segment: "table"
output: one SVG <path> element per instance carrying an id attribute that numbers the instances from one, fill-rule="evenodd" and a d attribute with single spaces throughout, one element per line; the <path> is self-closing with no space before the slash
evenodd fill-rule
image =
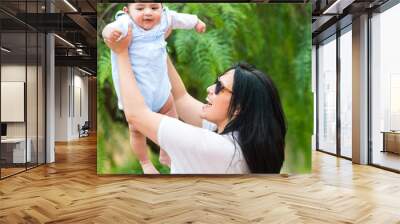
<path id="1" fill-rule="evenodd" d="M 31 162 L 31 148 L 32 142 L 30 138 L 27 138 L 25 143 L 25 138 L 7 138 L 5 139 L 1 139 L 1 157 L 6 160 L 6 163 L 22 163 Z M 28 143 L 26 149 L 26 155 L 25 152 L 25 145 L 26 141 Z"/>
<path id="2" fill-rule="evenodd" d="M 400 154 L 400 131 L 385 131 L 380 133 L 383 133 L 383 151 L 381 152 L 390 152 L 398 154 Z"/>

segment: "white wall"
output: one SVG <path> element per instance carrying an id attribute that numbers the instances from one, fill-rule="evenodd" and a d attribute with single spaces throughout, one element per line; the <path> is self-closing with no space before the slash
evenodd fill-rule
<path id="1" fill-rule="evenodd" d="M 78 69 L 70 67 L 56 67 L 56 75 L 55 108 L 55 120 L 56 126 L 55 141 L 67 141 L 79 138 L 78 128 L 78 124 L 82 126 L 88 119 L 88 78 L 81 72 Z"/>
<path id="2" fill-rule="evenodd" d="M 68 127 L 67 123 L 69 114 L 68 113 L 68 99 L 69 101 L 68 92 L 69 80 L 68 71 L 68 67 L 56 67 L 55 70 L 55 141 L 68 141 Z"/>

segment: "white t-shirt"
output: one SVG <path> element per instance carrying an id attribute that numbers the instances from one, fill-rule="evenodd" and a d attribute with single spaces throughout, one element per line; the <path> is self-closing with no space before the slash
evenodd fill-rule
<path id="1" fill-rule="evenodd" d="M 158 144 L 167 152 L 171 159 L 171 174 L 240 174 L 249 173 L 248 167 L 241 150 L 239 144 L 235 142 L 231 134 L 221 135 L 212 131 L 213 126 L 211 122 L 203 121 L 203 128 L 196 127 L 185 123 L 177 119 L 164 116 L 161 121 L 158 131 Z"/>

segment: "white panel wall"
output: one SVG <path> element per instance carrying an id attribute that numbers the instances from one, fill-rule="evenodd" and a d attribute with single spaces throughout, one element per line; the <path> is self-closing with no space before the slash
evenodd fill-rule
<path id="1" fill-rule="evenodd" d="M 47 48 L 46 57 L 46 66 L 47 64 L 46 73 L 46 116 L 46 163 L 55 162 L 55 143 L 54 145 L 55 137 L 55 78 L 55 42 L 53 34 L 47 34 L 46 41 Z M 51 5 L 49 0 L 46 4 L 51 10 L 49 11 L 54 11 Z"/>
<path id="2" fill-rule="evenodd" d="M 25 89 L 24 82 L 1 82 L 1 122 L 24 122 L 24 101 L 25 95 L 24 97 Z"/>
<path id="3" fill-rule="evenodd" d="M 69 101 L 68 90 L 69 83 L 68 68 L 66 67 L 56 67 L 55 70 L 55 127 L 55 141 L 68 141 L 68 115 L 69 117 L 68 110 L 68 99 Z"/>
<path id="4" fill-rule="evenodd" d="M 88 78 L 82 75 L 85 75 L 75 68 L 69 67 L 56 67 L 56 87 L 55 100 L 56 132 L 55 141 L 67 141 L 79 138 L 78 127 L 78 123 L 81 127 L 88 118 Z"/>

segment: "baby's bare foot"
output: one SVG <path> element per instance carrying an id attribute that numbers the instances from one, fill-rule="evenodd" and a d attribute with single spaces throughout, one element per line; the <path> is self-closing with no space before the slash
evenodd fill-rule
<path id="1" fill-rule="evenodd" d="M 160 151 L 159 158 L 159 162 L 164 165 L 170 167 L 171 165 L 171 160 L 168 154 L 162 149 Z"/>
<path id="2" fill-rule="evenodd" d="M 160 163 L 166 166 L 170 167 L 171 163 L 171 161 L 169 157 L 170 156 L 161 156 L 160 154 L 159 161 Z"/>
<path id="3" fill-rule="evenodd" d="M 159 174 L 159 172 L 158 171 L 150 161 L 145 161 L 147 162 L 141 162 L 141 164 L 143 171 L 144 174 Z"/>

